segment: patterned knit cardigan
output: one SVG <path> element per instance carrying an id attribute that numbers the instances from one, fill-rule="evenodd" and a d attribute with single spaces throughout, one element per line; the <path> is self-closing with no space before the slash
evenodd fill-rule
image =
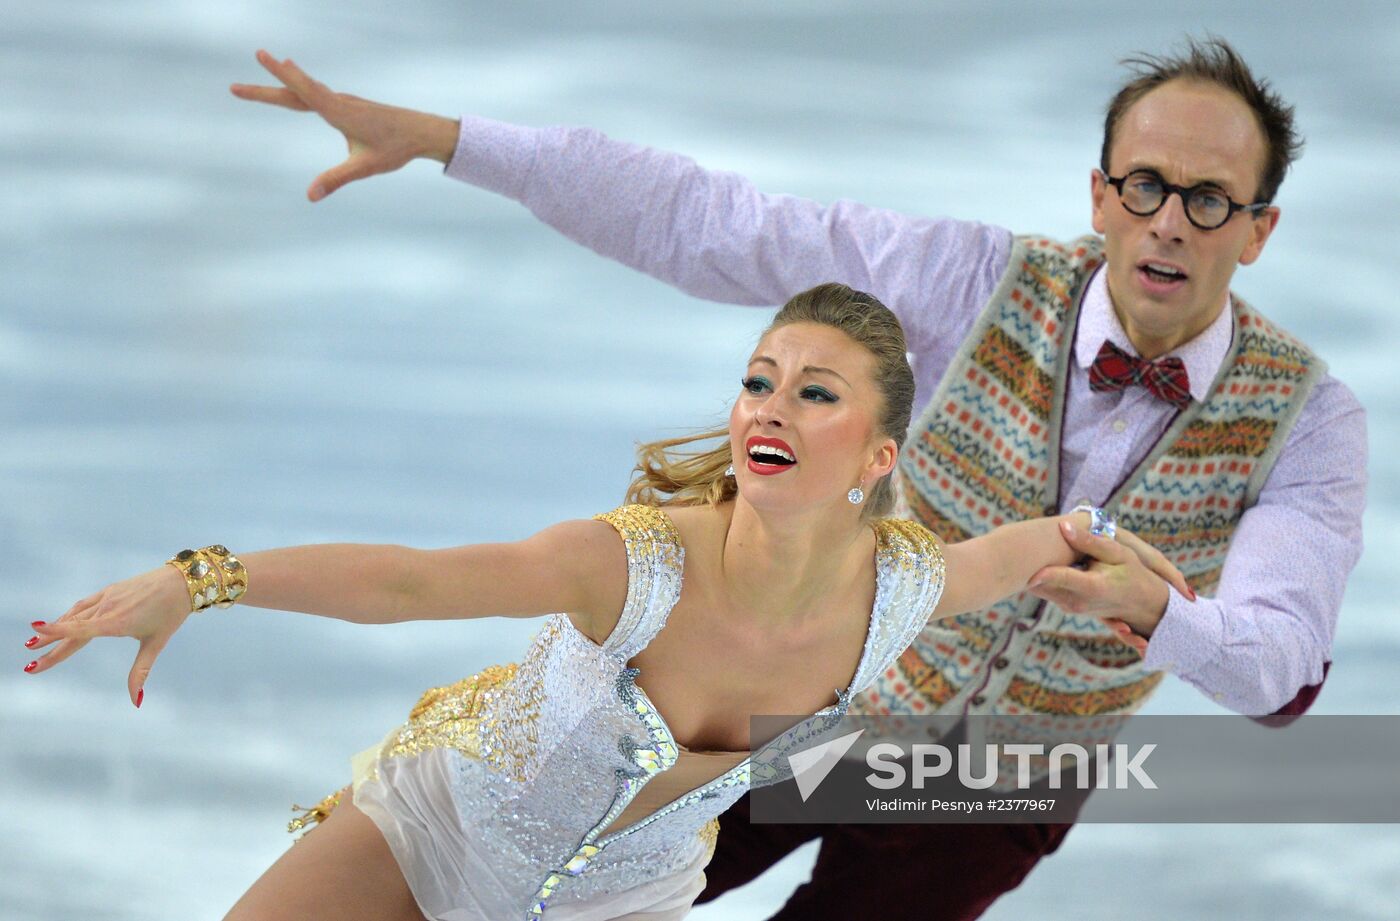
<path id="1" fill-rule="evenodd" d="M 900 459 L 900 513 L 921 522 L 952 543 L 1005 523 L 1059 513 L 1058 465 L 1066 378 L 1082 293 L 1102 258 L 1102 240 L 1090 235 L 1067 245 L 1033 237 L 1015 240 L 1007 271 L 944 376 L 930 405 L 912 430 Z M 1157 444 L 1105 503 L 1123 525 L 1163 551 L 1198 593 L 1209 595 L 1218 583 L 1234 528 L 1245 510 L 1251 507 L 1324 365 L 1310 350 L 1233 296 L 1233 344 L 1203 404 L 1194 401 L 1175 418 Z M 970 713 L 1056 717 L 1130 713 L 1139 708 L 1163 676 L 1143 670 L 1140 658 L 1096 618 L 1073 615 L 1023 592 L 984 611 L 932 623 L 856 706 L 867 714 Z"/>

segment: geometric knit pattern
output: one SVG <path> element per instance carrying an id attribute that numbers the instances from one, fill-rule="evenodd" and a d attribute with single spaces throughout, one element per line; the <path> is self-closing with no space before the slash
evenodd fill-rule
<path id="1" fill-rule="evenodd" d="M 920 521 L 949 543 L 967 539 L 1007 522 L 1058 514 L 1058 462 L 1066 377 L 1082 293 L 1103 259 L 1101 238 L 1086 236 L 1066 245 L 1041 238 L 1016 238 L 1005 275 L 953 360 L 899 457 L 899 516 Z M 1309 393 L 1326 368 L 1310 350 L 1233 296 L 1233 346 L 1205 401 L 1183 409 L 1140 465 L 1113 492 L 1105 506 L 1129 529 L 1164 552 L 1198 593 L 1209 594 L 1217 585 L 1231 535 L 1242 513 L 1253 503 Z M 1096 618 L 1073 615 L 1023 592 L 980 612 L 934 621 L 852 709 L 873 714 L 955 712 L 1056 717 L 1130 713 L 1138 709 L 1163 676 L 1143 670 L 1140 657 Z"/>

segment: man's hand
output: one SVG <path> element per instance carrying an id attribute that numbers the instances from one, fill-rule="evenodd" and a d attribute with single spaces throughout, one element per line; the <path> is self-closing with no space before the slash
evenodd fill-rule
<path id="1" fill-rule="evenodd" d="M 319 175 L 308 189 L 308 199 L 318 201 L 350 182 L 399 169 L 415 158 L 426 157 L 448 163 L 456 147 L 457 121 L 408 109 L 389 106 L 334 91 L 311 78 L 289 59 L 280 61 L 261 49 L 256 60 L 283 85 L 279 87 L 232 84 L 229 90 L 239 98 L 317 114 L 345 137 L 349 155 L 346 160 Z"/>
<path id="2" fill-rule="evenodd" d="M 1126 643 L 1145 655 L 1148 640 L 1165 612 L 1171 588 L 1193 601 L 1195 596 L 1182 575 L 1161 553 L 1127 530 L 1119 528 L 1116 541 L 1094 535 L 1065 521 L 1061 526 L 1062 535 L 1070 547 L 1087 558 L 1088 567 L 1053 566 L 1042 569 L 1027 583 L 1031 593 L 1070 612 L 1101 617 Z"/>
<path id="3" fill-rule="evenodd" d="M 1104 618 L 1104 622 L 1115 632 L 1120 640 L 1131 647 L 1142 657 L 1146 656 L 1148 644 L 1148 639 L 1134 633 L 1130 627 L 1123 621 L 1115 618 Z"/>

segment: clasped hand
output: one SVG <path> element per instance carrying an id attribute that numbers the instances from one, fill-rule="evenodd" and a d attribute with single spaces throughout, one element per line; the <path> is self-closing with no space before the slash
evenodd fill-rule
<path id="1" fill-rule="evenodd" d="M 1052 566 L 1041 569 L 1028 583 L 1028 589 L 1035 596 L 1055 604 L 1070 613 L 1091 615 L 1103 619 L 1126 643 L 1145 656 L 1149 638 L 1164 614 L 1172 589 L 1194 601 L 1195 594 L 1179 570 L 1159 551 L 1126 529 L 1118 528 L 1116 540 L 1094 535 L 1063 521 L 1061 531 L 1068 545 L 1085 558 L 1081 566 Z"/>

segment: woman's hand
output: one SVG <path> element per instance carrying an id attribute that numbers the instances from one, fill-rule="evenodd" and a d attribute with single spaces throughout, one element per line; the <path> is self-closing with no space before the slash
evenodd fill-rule
<path id="1" fill-rule="evenodd" d="M 165 566 L 109 586 L 79 601 L 53 623 L 33 621 L 36 637 L 25 645 L 38 650 L 56 643 L 53 649 L 25 668 L 26 673 L 39 673 L 59 664 L 98 636 L 126 636 L 140 640 L 140 646 L 128 678 L 129 697 L 138 708 L 144 695 L 143 688 L 155 660 L 171 637 L 191 613 L 190 596 L 183 575 L 172 566 Z"/>
<path id="2" fill-rule="evenodd" d="M 308 75 L 289 59 L 279 61 L 262 49 L 256 55 L 258 62 L 283 85 L 279 87 L 231 84 L 230 91 L 239 98 L 306 112 L 314 112 L 344 136 L 349 154 L 346 160 L 320 174 L 308 188 L 308 198 L 315 203 L 350 182 L 397 170 L 417 157 L 430 157 L 446 164 L 456 149 L 457 121 L 408 109 L 384 105 L 347 94 L 334 92 Z"/>

